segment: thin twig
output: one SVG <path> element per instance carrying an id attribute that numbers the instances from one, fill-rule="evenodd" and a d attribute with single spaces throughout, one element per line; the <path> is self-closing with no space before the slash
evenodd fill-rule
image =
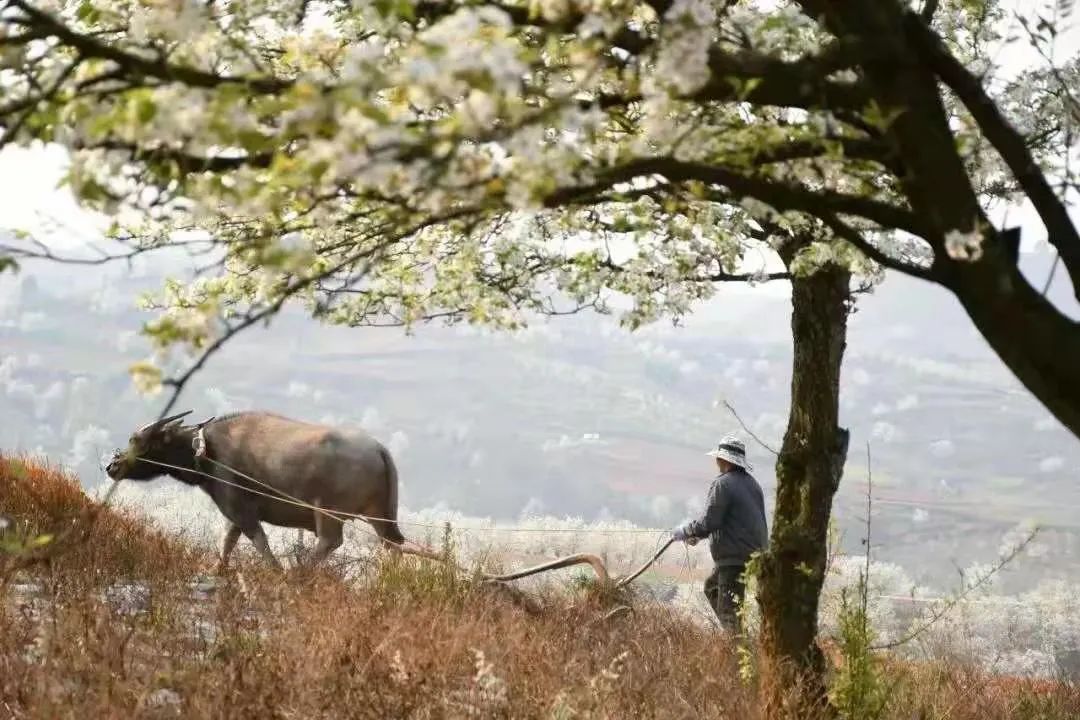
<path id="1" fill-rule="evenodd" d="M 168 248 L 185 248 L 193 257 L 209 253 L 213 248 L 212 243 L 200 240 L 194 241 L 171 241 L 168 246 L 141 246 L 132 248 L 123 252 L 112 253 L 99 250 L 99 257 L 81 257 L 57 254 L 46 244 L 37 240 L 31 240 L 37 250 L 0 242 L 0 251 L 20 260 L 40 260 L 63 265 L 77 265 L 98 266 L 123 261 L 129 262 L 142 255 Z M 207 249 L 203 251 L 198 250 L 192 251 L 191 248 L 200 245 L 206 245 Z M 85 243 L 94 249 L 92 245 Z"/>
<path id="2" fill-rule="evenodd" d="M 939 276 L 933 265 L 925 266 L 894 257 L 874 245 L 868 240 L 858 230 L 842 220 L 835 213 L 823 213 L 818 215 L 834 234 L 855 247 L 872 260 L 883 267 L 921 279 L 936 282 Z"/>
<path id="3" fill-rule="evenodd" d="M 1049 291 L 1054 279 L 1061 257 L 1060 253 L 1055 250 L 1055 257 L 1050 269 L 1041 294 L 1045 298 Z"/>
<path id="4" fill-rule="evenodd" d="M 441 216 L 433 216 L 385 237 L 374 246 L 349 255 L 339 263 L 317 274 L 299 278 L 286 287 L 275 301 L 257 312 L 249 314 L 239 323 L 235 325 L 209 345 L 186 371 L 178 377 L 168 379 L 163 383 L 174 389 L 159 415 L 159 420 L 167 416 L 172 410 L 187 384 L 224 345 L 239 333 L 264 320 L 268 320 L 279 312 L 286 302 L 311 286 L 354 264 L 376 255 L 392 244 L 434 225 L 452 221 L 468 214 L 469 210 L 453 210 Z M 366 276 L 366 271 L 359 276 Z"/>
<path id="5" fill-rule="evenodd" d="M 863 585 L 861 596 L 861 613 L 862 637 L 867 638 L 869 582 L 871 563 L 871 536 L 872 522 L 871 518 L 872 508 L 872 473 L 870 444 L 868 440 L 866 444 L 867 460 L 867 483 L 866 502 L 865 539 L 866 551 L 865 555 Z"/>
<path id="6" fill-rule="evenodd" d="M 871 650 L 890 650 L 905 645 L 923 634 L 950 612 L 973 592 L 984 585 L 1022 552 L 1034 539 L 1038 532 L 1038 527 L 1032 531 L 1030 535 L 1017 545 L 984 575 L 978 578 L 974 583 L 951 598 L 939 609 L 932 612 L 930 618 L 924 623 L 900 639 L 892 642 L 872 646 Z"/>
<path id="7" fill-rule="evenodd" d="M 741 418 L 737 412 L 727 400 L 723 400 L 723 404 L 739 423 L 745 432 L 749 434 L 751 438 L 775 456 L 779 456 L 779 452 L 774 449 L 758 437 L 746 424 Z"/>

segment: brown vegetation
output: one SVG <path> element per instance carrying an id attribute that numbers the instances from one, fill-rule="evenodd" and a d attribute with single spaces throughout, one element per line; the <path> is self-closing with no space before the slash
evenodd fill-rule
<path id="1" fill-rule="evenodd" d="M 80 539 L 15 570 L 10 544 L 0 567 L 0 718 L 150 718 L 154 717 L 275 718 L 755 718 L 760 687 L 741 682 L 737 657 L 722 637 L 664 608 L 638 602 L 633 611 L 609 616 L 602 593 L 554 593 L 539 599 L 535 614 L 447 566 L 387 555 L 314 573 L 292 570 L 284 581 L 254 561 L 240 560 L 235 574 L 215 585 L 198 578 L 215 564 L 213 553 L 152 530 L 138 517 L 106 509 L 72 536 Z M 1060 683 L 1045 689 L 1006 683 L 963 668 L 921 666 L 891 672 L 892 695 L 886 717 L 1009 718 L 1063 718 L 1080 716 L 1080 695 Z M 0 510 L 17 520 L 20 539 L 64 531 L 89 518 L 92 505 L 73 479 L 31 460 L 0 460 Z"/>

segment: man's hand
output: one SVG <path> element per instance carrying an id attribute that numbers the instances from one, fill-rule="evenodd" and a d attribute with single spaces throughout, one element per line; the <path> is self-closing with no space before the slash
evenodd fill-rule
<path id="1" fill-rule="evenodd" d="M 686 526 L 678 526 L 672 532 L 672 536 L 675 541 L 683 541 L 692 544 L 696 543 L 697 539 L 689 536 L 685 527 Z"/>
<path id="2" fill-rule="evenodd" d="M 696 545 L 699 541 L 699 538 L 695 537 L 686 537 L 685 541 L 687 545 L 692 546 Z"/>

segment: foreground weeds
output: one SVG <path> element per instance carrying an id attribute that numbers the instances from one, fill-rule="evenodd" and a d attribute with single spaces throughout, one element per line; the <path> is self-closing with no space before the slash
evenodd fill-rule
<path id="1" fill-rule="evenodd" d="M 241 558 L 230 576 L 215 581 L 206 574 L 216 561 L 213 554 L 148 528 L 140 519 L 107 510 L 97 516 L 81 544 L 5 575 L 0 607 L 0 718 L 548 718 L 758 718 L 756 682 L 740 682 L 736 655 L 723 637 L 664 608 L 590 587 L 538 597 L 525 605 L 513 594 L 479 582 L 471 572 L 414 558 L 384 555 L 315 571 L 294 570 L 283 578 Z M 888 668 L 866 662 L 858 673 L 887 672 L 892 679 L 882 718 L 1063 718 L 1080 716 L 1077 694 L 1068 687 L 1011 685 L 954 667 Z M 0 461 L 0 511 L 14 518 L 22 539 L 57 533 L 87 511 L 88 501 L 73 480 L 31 461 Z M 634 604 L 628 612 L 611 613 L 623 603 Z"/>

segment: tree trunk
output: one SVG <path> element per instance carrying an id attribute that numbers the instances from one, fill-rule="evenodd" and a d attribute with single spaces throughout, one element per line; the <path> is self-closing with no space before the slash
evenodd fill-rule
<path id="1" fill-rule="evenodd" d="M 970 231 L 977 219 L 989 225 L 960 154 L 942 97 L 940 81 L 912 35 L 913 16 L 905 3 L 894 0 L 867 0 L 842 2 L 799 0 L 800 6 L 838 37 L 860 38 L 877 51 L 860 63 L 878 105 L 899 112 L 886 135 L 905 167 L 900 182 L 912 210 L 935 230 L 938 237 L 927 237 L 935 251 L 934 281 L 955 293 L 983 337 L 1024 386 L 1074 435 L 1080 436 L 1080 324 L 1062 313 L 1025 280 L 1006 250 L 1000 232 L 989 230 L 984 241 L 984 258 L 975 263 L 949 261 L 942 240 L 950 230 Z M 1080 278 L 1070 276 L 1076 292 L 1080 292 Z"/>
<path id="2" fill-rule="evenodd" d="M 775 509 L 769 549 L 761 559 L 758 576 L 758 598 L 762 620 L 761 642 L 766 717 L 806 716 L 825 702 L 824 659 L 816 643 L 819 598 L 826 568 L 827 536 L 833 497 L 839 485 L 847 450 L 848 432 L 838 426 L 840 369 L 846 342 L 850 272 L 830 264 L 807 277 L 792 279 L 793 372 L 789 421 L 776 467 L 777 485 Z M 799 699 L 791 696 L 797 686 Z M 793 700 L 800 706 L 791 708 Z"/>

